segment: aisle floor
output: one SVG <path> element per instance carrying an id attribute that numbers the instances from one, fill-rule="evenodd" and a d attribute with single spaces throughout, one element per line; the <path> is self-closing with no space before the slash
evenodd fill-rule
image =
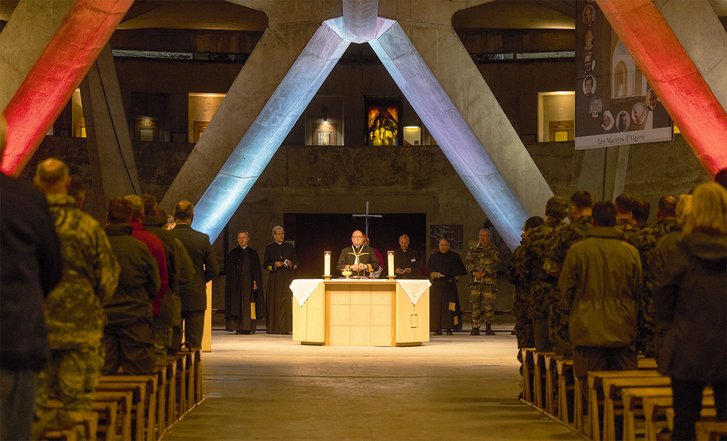
<path id="1" fill-rule="evenodd" d="M 567 428 L 519 401 L 519 379 L 515 337 L 506 331 L 494 336 L 471 336 L 467 333 L 458 333 L 452 336 L 433 336 L 431 341 L 420 347 L 326 347 L 301 345 L 292 341 L 290 336 L 258 334 L 252 335 L 235 335 L 222 331 L 213 331 L 213 351 L 203 354 L 205 401 L 166 433 L 163 441 L 202 440 L 528 440 L 578 440 L 582 438 Z"/>

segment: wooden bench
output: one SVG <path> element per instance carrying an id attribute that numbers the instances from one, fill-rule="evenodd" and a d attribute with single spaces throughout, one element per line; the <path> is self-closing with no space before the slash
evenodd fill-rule
<path id="1" fill-rule="evenodd" d="M 553 417 L 559 417 L 559 405 L 561 398 L 558 393 L 558 377 L 557 364 L 558 360 L 561 360 L 565 357 L 555 354 L 545 356 L 545 411 Z"/>
<path id="2" fill-rule="evenodd" d="M 120 437 L 122 441 L 130 441 L 132 437 L 132 411 L 134 399 L 134 392 L 130 390 L 116 391 L 104 391 L 97 388 L 94 393 L 94 405 L 101 406 L 112 404 L 116 406 L 117 413 L 115 417 L 109 419 L 109 426 L 108 431 L 115 436 L 105 438 L 112 439 L 116 437 Z"/>
<path id="3" fill-rule="evenodd" d="M 673 408 L 673 398 L 671 394 L 671 390 L 668 390 L 669 394 L 660 396 L 646 396 L 642 397 L 642 405 L 644 413 L 646 439 L 656 441 L 659 439 L 659 434 L 665 431 L 668 432 L 674 427 L 669 424 L 668 410 Z M 714 407 L 713 391 L 705 389 L 702 404 L 703 408 Z"/>
<path id="4" fill-rule="evenodd" d="M 623 427 L 624 405 L 621 395 L 621 389 L 626 388 L 653 387 L 668 387 L 672 384 L 670 377 L 660 375 L 652 377 L 634 377 L 636 378 L 623 377 L 603 378 L 604 405 L 603 426 L 603 441 L 615 441 L 617 438 L 622 439 L 624 434 L 619 433 Z"/>
<path id="5" fill-rule="evenodd" d="M 573 367 L 573 358 L 561 358 L 556 360 L 556 365 L 558 389 L 558 418 L 565 423 L 577 431 L 581 430 L 574 418 L 574 408 L 577 401 L 583 401 L 576 399 L 575 390 L 575 377 Z"/>
<path id="6" fill-rule="evenodd" d="M 137 414 L 137 425 L 142 427 L 142 432 L 145 431 L 145 438 L 137 437 L 138 440 L 146 439 L 148 441 L 155 441 L 157 438 L 156 426 L 157 422 L 157 400 L 159 399 L 158 376 L 156 373 L 151 375 L 114 375 L 101 377 L 100 384 L 108 383 L 111 384 L 145 384 L 145 389 L 146 393 L 144 399 L 143 407 L 140 407 L 140 413 Z M 136 433 L 139 433 L 138 427 Z"/>
<path id="7" fill-rule="evenodd" d="M 715 422 L 699 421 L 696 425 L 696 435 L 697 441 L 719 441 L 721 437 L 727 436 L 727 422 L 721 422 L 713 421 Z"/>
<path id="8" fill-rule="evenodd" d="M 166 406 L 165 414 L 166 418 L 166 427 L 167 429 L 177 422 L 180 417 L 178 411 L 179 407 L 177 403 L 177 389 L 178 385 L 177 372 L 177 366 L 176 359 L 168 356 L 166 366 L 166 373 L 167 377 L 166 381 L 167 385 L 165 400 Z"/>
<path id="9" fill-rule="evenodd" d="M 614 378 L 619 377 L 623 378 L 634 377 L 650 377 L 661 376 L 656 370 L 628 370 L 626 371 L 588 371 L 587 376 L 588 416 L 588 427 L 585 431 L 587 436 L 596 441 L 602 441 L 602 436 L 603 406 L 604 402 L 603 383 L 603 378 Z M 584 417 L 581 415 L 576 415 L 576 417 Z"/>
<path id="10" fill-rule="evenodd" d="M 79 434 L 83 434 L 80 438 L 89 441 L 96 441 L 97 437 L 99 416 L 95 411 L 84 412 L 80 411 L 69 411 L 66 413 L 73 422 L 73 427 L 53 428 L 48 428 L 40 435 L 40 439 L 45 440 L 72 440 L 79 439 Z M 47 404 L 51 409 L 61 410 L 63 405 L 60 401 L 50 400 Z"/>
<path id="11" fill-rule="evenodd" d="M 74 426 L 74 428 L 61 429 L 57 429 L 47 430 L 42 433 L 39 439 L 45 441 L 76 441 L 78 438 L 77 434 L 77 430 Z"/>
<path id="12" fill-rule="evenodd" d="M 186 355 L 179 353 L 170 357 L 170 362 L 175 365 L 175 382 L 174 384 L 176 400 L 175 419 L 178 420 L 184 416 L 188 409 L 187 398 L 188 400 L 187 385 L 187 360 Z"/>
<path id="13" fill-rule="evenodd" d="M 169 426 L 166 415 L 167 406 L 168 384 L 167 382 L 168 378 L 167 373 L 168 365 L 157 365 L 154 370 L 154 374 L 157 378 L 156 411 L 156 439 L 160 439 Z"/>
<path id="14" fill-rule="evenodd" d="M 646 438 L 647 426 L 646 415 L 644 405 L 644 400 L 648 398 L 662 397 L 671 398 L 671 387 L 643 387 L 631 388 L 630 387 L 622 389 L 621 394 L 624 409 L 623 434 L 624 441 L 632 441 L 639 439 Z"/>
<path id="15" fill-rule="evenodd" d="M 117 380 L 119 376 L 102 376 L 100 381 L 96 389 L 100 391 L 129 391 L 133 392 L 131 412 L 132 439 L 141 441 L 145 439 L 145 422 L 147 413 L 146 409 L 148 398 L 147 381 L 121 381 Z"/>
<path id="16" fill-rule="evenodd" d="M 533 387 L 534 379 L 534 358 L 535 348 L 521 348 L 521 354 L 523 370 L 523 391 L 522 397 L 524 401 L 533 404 L 534 402 L 534 391 Z"/>
<path id="17" fill-rule="evenodd" d="M 202 363 L 202 350 L 196 350 L 193 355 L 195 367 L 195 404 L 197 405 L 201 404 L 204 400 L 203 374 Z"/>
<path id="18" fill-rule="evenodd" d="M 545 361 L 547 356 L 552 356 L 556 354 L 552 352 L 536 352 L 534 354 L 534 398 L 535 406 L 542 410 L 545 410 L 546 384 L 546 365 Z"/>

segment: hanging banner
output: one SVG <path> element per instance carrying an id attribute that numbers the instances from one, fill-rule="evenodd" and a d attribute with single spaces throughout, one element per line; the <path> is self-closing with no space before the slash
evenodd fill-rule
<path id="1" fill-rule="evenodd" d="M 575 149 L 583 149 L 654 142 L 669 141 L 673 139 L 672 121 L 653 89 L 603 15 L 594 0 L 576 0 L 576 50 L 577 80 L 575 89 L 576 107 Z"/>

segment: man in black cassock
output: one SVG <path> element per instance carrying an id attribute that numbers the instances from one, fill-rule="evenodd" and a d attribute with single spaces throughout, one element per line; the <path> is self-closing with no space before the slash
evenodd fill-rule
<path id="1" fill-rule="evenodd" d="M 292 332 L 292 293 L 290 285 L 294 277 L 294 271 L 297 267 L 297 255 L 293 245 L 284 241 L 285 237 L 284 229 L 280 226 L 275 226 L 272 231 L 274 242 L 266 246 L 264 258 L 264 267 L 269 273 L 267 284 L 267 334 L 288 334 Z"/>
<path id="2" fill-rule="evenodd" d="M 262 275 L 259 256 L 255 250 L 248 246 L 249 240 L 249 233 L 245 231 L 240 231 L 237 236 L 239 246 L 234 249 L 228 254 L 226 262 L 225 312 L 226 326 L 226 331 L 234 331 L 238 334 L 250 334 L 256 331 L 256 318 L 265 316 L 265 300 L 263 294 Z"/>
<path id="3" fill-rule="evenodd" d="M 369 246 L 364 244 L 365 235 L 359 230 L 352 232 L 352 245 L 341 250 L 336 268 L 341 272 L 345 269 L 349 269 L 356 275 L 366 276 L 373 272 L 378 270 L 379 266 L 378 260 L 376 256 Z"/>
<path id="4" fill-rule="evenodd" d="M 403 233 L 399 238 L 400 249 L 394 250 L 394 265 L 396 278 L 403 279 L 415 279 L 421 277 L 421 272 L 422 262 L 419 258 L 418 253 L 416 250 L 409 248 L 410 242 L 409 236 Z"/>
<path id="5" fill-rule="evenodd" d="M 426 272 L 431 280 L 432 286 L 430 290 L 430 330 L 437 335 L 441 335 L 444 328 L 448 335 L 452 335 L 452 329 L 455 325 L 454 321 L 455 311 L 451 311 L 449 307 L 450 302 L 457 304 L 458 300 L 457 282 L 458 276 L 467 274 L 466 268 L 460 256 L 456 253 L 449 250 L 449 240 L 442 238 L 439 242 L 439 251 L 434 253 L 430 256 L 426 266 Z"/>

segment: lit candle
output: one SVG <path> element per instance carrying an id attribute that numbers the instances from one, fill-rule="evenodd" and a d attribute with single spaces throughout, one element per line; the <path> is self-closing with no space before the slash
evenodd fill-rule
<path id="1" fill-rule="evenodd" d="M 393 278 L 395 277 L 394 260 L 394 251 L 388 251 L 388 277 Z"/>
<path id="2" fill-rule="evenodd" d="M 331 275 L 331 251 L 324 251 L 324 277 L 330 277 Z"/>

